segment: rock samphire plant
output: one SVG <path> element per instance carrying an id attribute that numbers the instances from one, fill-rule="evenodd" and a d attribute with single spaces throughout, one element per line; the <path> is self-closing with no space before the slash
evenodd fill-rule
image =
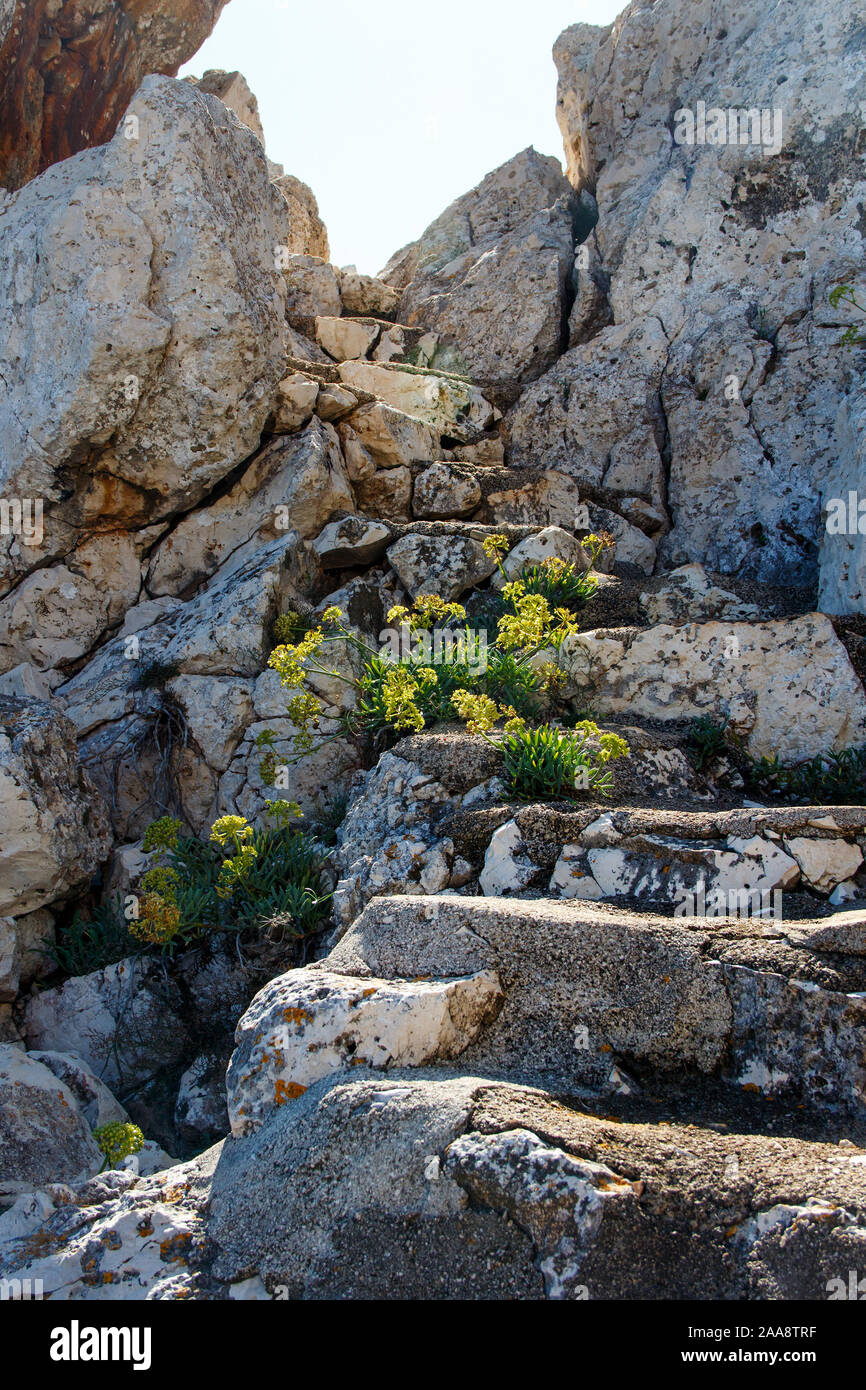
<path id="1" fill-rule="evenodd" d="M 277 646 L 268 661 L 292 696 L 286 710 L 296 729 L 293 762 L 302 759 L 334 739 L 383 733 L 419 733 L 434 723 L 460 718 L 469 728 L 502 751 L 507 782 L 513 794 L 526 799 L 568 799 L 587 792 L 607 796 L 613 787 L 609 763 L 629 753 L 627 743 L 587 720 L 570 730 L 549 722 L 530 727 L 555 701 L 561 678 L 560 669 L 544 655 L 558 651 L 566 637 L 578 629 L 572 609 L 590 599 L 598 584 L 591 571 L 609 538 L 590 535 L 584 543 L 591 560 L 588 573 L 555 558 L 523 572 L 519 580 L 510 581 L 501 566 L 509 544 L 504 536 L 492 535 L 483 542 L 487 555 L 496 560 L 505 581 L 502 593 L 504 607 L 493 643 L 469 625 L 465 608 L 433 594 L 419 596 L 411 608 L 398 606 L 387 615 L 392 633 L 400 633 L 399 655 L 388 649 L 376 650 L 351 628 L 338 608 L 327 609 L 319 626 L 305 633 L 301 641 Z M 316 676 L 344 682 L 353 692 L 352 708 L 344 710 L 331 733 L 317 737 L 326 715 L 309 682 Z M 347 674 L 325 664 L 328 648 L 339 644 L 360 654 L 360 674 Z M 266 731 L 261 736 L 263 780 L 272 783 L 276 769 L 273 734 Z M 505 729 L 493 734 L 500 720 Z"/>

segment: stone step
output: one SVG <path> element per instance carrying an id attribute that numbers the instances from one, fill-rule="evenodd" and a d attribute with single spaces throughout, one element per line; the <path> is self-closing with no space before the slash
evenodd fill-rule
<path id="1" fill-rule="evenodd" d="M 811 1132 L 795 1110 L 774 1129 L 778 1107 L 767 1099 L 736 1095 L 736 1105 L 715 1099 L 684 1118 L 656 1099 L 652 1115 L 628 1113 L 629 1102 L 611 1096 L 604 1115 L 530 1087 L 477 1075 L 396 1070 L 385 1077 L 358 1070 L 325 1078 L 297 1101 L 275 1108 L 262 1130 L 215 1147 L 195 1160 L 148 1177 L 101 1175 L 76 1192 L 17 1204 L 0 1239 L 0 1277 L 41 1280 L 46 1296 L 101 1300 L 153 1296 L 195 1299 L 393 1299 L 397 1280 L 401 1298 L 543 1300 L 856 1300 L 866 1244 L 866 1162 L 861 1133 L 844 1121 Z"/>
<path id="2" fill-rule="evenodd" d="M 715 1078 L 730 1085 L 866 1122 L 866 913 L 848 913 L 825 922 L 739 923 L 735 929 L 705 921 L 687 923 L 598 904 L 445 896 L 425 898 L 374 898 L 324 960 L 269 982 L 239 1023 L 227 1084 L 233 1131 L 244 1135 L 261 1126 L 281 1101 L 296 1098 L 328 1074 L 349 1067 L 436 1067 L 511 1078 L 561 1093 L 630 1094 L 654 1085 L 657 1078 Z"/>

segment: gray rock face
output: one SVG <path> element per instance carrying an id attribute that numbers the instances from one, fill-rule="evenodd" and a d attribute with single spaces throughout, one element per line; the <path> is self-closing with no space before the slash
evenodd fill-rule
<path id="1" fill-rule="evenodd" d="M 419 242 L 393 259 L 382 276 L 403 291 L 398 314 L 401 323 L 422 325 L 440 336 L 435 365 L 492 379 L 533 380 L 553 362 L 563 345 L 568 281 L 572 269 L 574 238 L 571 191 L 556 159 L 539 156 L 531 147 L 487 176 L 479 186 L 453 203 L 425 232 Z M 522 286 L 519 296 L 514 295 L 515 284 Z"/>
<path id="2" fill-rule="evenodd" d="M 824 487 L 843 448 L 839 409 L 857 367 L 838 345 L 845 314 L 828 305 L 828 292 L 840 282 L 863 288 L 863 171 L 856 149 L 866 88 L 866 61 L 853 14 L 843 7 L 786 5 L 754 12 L 744 4 L 721 6 L 714 0 L 662 0 L 650 7 L 634 2 L 605 30 L 578 23 L 561 35 L 554 51 L 560 77 L 558 112 L 572 183 L 595 194 L 598 203 L 597 256 L 577 278 L 604 272 L 615 329 L 604 328 L 590 342 L 605 354 L 611 335 L 632 334 L 618 365 L 618 376 L 640 368 L 639 331 L 663 335 L 652 373 L 662 381 L 655 402 L 665 423 L 672 529 L 662 546 L 666 565 L 701 560 L 714 570 L 776 582 L 803 583 L 815 580 Z M 606 393 L 603 385 L 583 395 L 583 409 L 591 419 Z M 571 368 L 567 357 L 555 369 L 554 387 Z M 583 369 L 571 378 L 578 393 L 586 378 Z"/>
<path id="3" fill-rule="evenodd" d="M 10 1183 L 31 1183 L 34 1190 L 46 1183 L 69 1182 L 92 1176 L 102 1165 L 103 1157 L 91 1135 L 91 1127 L 81 1112 L 70 1088 L 43 1061 L 14 1047 L 0 1044 L 0 1186 Z"/>
<path id="4" fill-rule="evenodd" d="M 80 764 L 73 725 L 54 706 L 34 702 L 19 704 L 4 698 L 0 700 L 0 803 L 3 826 L 3 870 L 0 879 L 0 913 L 15 917 L 28 914 L 85 886 L 112 848 L 106 804 Z"/>
<path id="5" fill-rule="evenodd" d="M 261 143 L 219 103 L 183 82 L 147 77 L 115 139 L 54 167 L 4 202 L 0 211 L 0 296 L 10 307 L 0 343 L 0 360 L 6 388 L 0 408 L 4 496 L 45 500 L 43 546 L 27 547 L 16 535 L 6 538 L 8 575 L 69 551 L 80 530 L 95 522 L 140 525 L 192 505 L 256 447 L 283 369 L 285 292 L 278 248 L 287 241 L 288 207 L 271 185 Z"/>

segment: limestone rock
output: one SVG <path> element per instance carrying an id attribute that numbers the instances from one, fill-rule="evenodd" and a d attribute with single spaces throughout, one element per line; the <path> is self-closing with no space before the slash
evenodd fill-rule
<path id="1" fill-rule="evenodd" d="M 14 190 L 59 160 L 110 139 L 142 78 L 150 72 L 174 76 L 210 34 L 227 0 L 153 0 L 132 4 L 119 0 L 53 4 L 48 0 L 5 0 L 0 33 L 0 130 L 0 184 Z"/>
<path id="2" fill-rule="evenodd" d="M 374 472 L 354 485 L 355 495 L 359 506 L 366 516 L 373 518 L 379 517 L 391 522 L 408 522 L 411 517 L 412 477 L 409 467 L 393 467 Z"/>
<path id="3" fill-rule="evenodd" d="M 340 279 L 342 302 L 346 313 L 352 315 L 371 316 L 387 320 L 392 319 L 396 313 L 399 301 L 399 293 L 383 280 L 358 273 L 354 267 L 344 267 L 340 273 Z"/>
<path id="4" fill-rule="evenodd" d="M 80 764 L 73 725 L 51 705 L 30 703 L 18 706 L 7 700 L 0 700 L 0 799 L 3 827 L 3 874 L 0 886 L 0 912 L 16 917 L 28 914 L 85 886 L 111 848 L 107 810 L 101 797 Z"/>
<path id="5" fill-rule="evenodd" d="M 110 1089 L 124 1091 L 150 1078 L 154 1072 L 177 1063 L 186 1044 L 182 999 L 177 984 L 166 979 L 155 961 L 130 959 L 85 976 L 72 978 L 56 988 L 42 991 L 28 1000 L 25 1026 L 28 1043 L 32 1050 L 75 1054 Z"/>
<path id="6" fill-rule="evenodd" d="M 349 318 L 327 317 L 317 317 L 316 322 L 316 337 L 321 347 L 336 361 L 340 363 L 347 361 L 366 358 L 370 350 L 378 338 L 380 329 L 376 322 Z"/>
<path id="7" fill-rule="evenodd" d="M 423 421 L 439 433 L 464 442 L 470 442 L 493 422 L 494 410 L 478 388 L 456 377 L 404 370 L 374 363 L 351 362 L 342 364 L 339 369 L 341 380 L 350 387 L 369 392 L 385 404 Z"/>
<path id="8" fill-rule="evenodd" d="M 743 602 L 736 594 L 712 584 L 702 565 L 695 563 L 673 571 L 665 577 L 664 583 L 654 591 L 641 595 L 641 603 L 651 624 L 673 624 L 703 622 L 719 619 L 731 622 L 753 622 L 760 619 L 761 611 L 757 606 Z"/>
<path id="9" fill-rule="evenodd" d="M 483 973 L 436 983 L 366 979 L 357 982 L 314 966 L 275 979 L 258 994 L 238 1025 L 234 1052 L 227 1079 L 229 1111 L 234 1135 L 248 1134 L 259 1128 L 274 1108 L 298 1098 L 315 1082 L 350 1065 L 381 1069 L 424 1066 L 430 1062 L 458 1057 L 495 1013 L 502 994 L 495 976 Z"/>
<path id="10" fill-rule="evenodd" d="M 0 294 L 11 308 L 0 352 L 6 389 L 0 411 L 7 464 L 2 480 L 4 495 L 45 499 L 44 536 L 38 549 L 6 537 L 5 572 L 20 573 L 72 549 L 83 528 L 147 524 L 193 504 L 256 448 L 283 368 L 285 290 L 274 252 L 285 236 L 286 206 L 271 187 L 262 146 L 215 98 L 200 95 L 187 83 L 149 76 L 136 96 L 126 120 L 136 139 L 119 132 L 110 143 L 55 166 L 2 204 L 0 211 Z"/>
<path id="11" fill-rule="evenodd" d="M 274 181 L 274 185 L 288 203 L 290 232 L 287 244 L 290 253 L 311 256 L 329 263 L 330 255 L 327 229 L 320 215 L 317 201 L 311 189 L 300 180 L 291 175 L 280 174 Z"/>
<path id="12" fill-rule="evenodd" d="M 442 454 L 436 431 L 411 414 L 377 402 L 355 411 L 346 422 L 376 465 L 380 468 L 411 466 L 415 462 L 429 462 Z"/>
<path id="13" fill-rule="evenodd" d="M 220 1055 L 202 1054 L 193 1061 L 181 1078 L 175 1110 L 175 1124 L 182 1137 L 195 1144 L 213 1142 L 225 1136 L 229 1130 L 225 1080 L 226 1058 Z"/>
<path id="14" fill-rule="evenodd" d="M 413 514 L 420 519 L 437 520 L 470 516 L 480 503 L 482 496 L 480 485 L 470 470 L 443 463 L 435 463 L 416 478 L 413 494 Z"/>
<path id="15" fill-rule="evenodd" d="M 862 482 L 866 466 L 866 392 L 856 385 L 840 406 L 836 424 L 841 447 L 838 459 L 830 468 L 824 488 L 819 563 L 819 603 L 822 611 L 833 614 L 866 613 L 866 509 L 862 492 Z"/>
<path id="16" fill-rule="evenodd" d="M 336 512 L 353 510 L 354 500 L 335 429 L 315 419 L 302 432 L 274 439 L 254 460 L 235 486 L 210 506 L 190 513 L 159 545 L 149 568 L 148 587 L 153 595 L 179 594 L 208 578 L 241 547 L 262 546 L 290 530 L 312 539 Z"/>
<path id="17" fill-rule="evenodd" d="M 786 848 L 798 863 L 805 880 L 818 891 L 829 895 L 845 881 L 853 878 L 863 864 L 863 854 L 858 845 L 837 839 L 792 838 L 786 841 Z"/>
<path id="18" fill-rule="evenodd" d="M 306 332 L 306 326 L 318 317 L 339 317 L 342 311 L 338 271 L 321 257 L 307 254 L 289 253 L 285 258 L 284 272 L 287 295 L 287 311 L 289 322 Z"/>
<path id="19" fill-rule="evenodd" d="M 265 137 L 260 118 L 258 102 L 244 76 L 238 71 L 229 72 L 217 69 L 209 69 L 200 78 L 188 77 L 184 79 L 200 91 L 216 97 L 246 126 L 255 134 L 264 147 Z"/>
<path id="20" fill-rule="evenodd" d="M 89 1177 L 102 1167 L 103 1157 L 91 1135 L 90 1127 L 80 1110 L 72 1091 L 39 1059 L 15 1047 L 0 1044 L 0 1183 L 26 1182 L 36 1189 L 47 1183 L 69 1183 Z"/>
<path id="21" fill-rule="evenodd" d="M 391 538 L 390 528 L 380 522 L 367 520 L 361 517 L 351 516 L 327 525 L 313 544 L 324 569 L 338 569 L 371 564 L 381 558 Z"/>
<path id="22" fill-rule="evenodd" d="M 727 717 L 752 757 L 771 757 L 777 751 L 783 762 L 794 762 L 829 751 L 859 746 L 866 736 L 866 696 L 841 643 L 824 615 L 810 614 L 796 618 L 756 624 L 716 622 L 679 627 L 665 626 L 607 635 L 580 633 L 565 640 L 561 658 L 582 708 L 588 701 L 600 717 L 624 713 L 656 720 L 687 719 L 708 715 L 720 722 Z"/>
<path id="23" fill-rule="evenodd" d="M 278 384 L 274 418 L 274 432 L 279 433 L 292 433 L 306 425 L 316 410 L 319 393 L 319 382 L 303 373 L 298 372 L 287 376 Z"/>
<path id="24" fill-rule="evenodd" d="M 662 544 L 666 567 L 700 560 L 710 569 L 776 584 L 809 584 L 816 578 L 822 497 L 840 457 L 854 462 L 840 405 L 856 382 L 852 361 L 838 346 L 846 315 L 828 305 L 828 293 L 839 282 L 862 286 L 860 107 L 865 89 L 863 50 L 851 49 L 848 15 L 832 4 L 779 6 L 755 16 L 738 3 L 720 21 L 710 0 L 687 6 L 674 0 L 648 7 L 635 0 L 610 27 L 575 24 L 560 37 L 554 52 L 560 79 L 557 109 L 572 183 L 592 190 L 599 206 L 594 246 L 616 328 L 605 328 L 585 347 L 603 361 L 606 343 L 616 334 L 623 345 L 615 377 L 618 389 L 643 373 L 640 334 L 664 335 L 650 372 L 650 390 L 663 404 L 658 445 L 669 454 L 669 499 L 674 525 Z M 582 372 L 574 383 L 588 420 L 606 413 L 608 391 Z M 646 466 L 630 449 L 621 460 L 641 474 Z M 643 392 L 621 390 L 627 396 L 644 408 Z M 785 83 L 776 83 L 782 53 Z"/>
<path id="25" fill-rule="evenodd" d="M 478 187 L 452 204 L 427 230 L 409 253 L 411 277 L 403 289 L 399 311 L 400 320 L 410 325 L 419 324 L 439 335 L 436 365 L 490 379 L 532 380 L 548 368 L 561 351 L 567 286 L 572 267 L 574 239 L 570 190 L 556 159 L 542 157 L 530 148 L 488 175 Z M 513 294 L 516 283 L 525 288 L 518 298 Z"/>
<path id="26" fill-rule="evenodd" d="M 31 1051 L 27 1056 L 46 1067 L 72 1092 L 79 1110 L 90 1129 L 94 1130 L 110 1123 L 125 1123 L 129 1121 L 129 1115 L 105 1085 L 79 1057 L 69 1053 Z"/>
<path id="27" fill-rule="evenodd" d="M 495 568 L 495 562 L 486 555 L 480 542 L 465 536 L 432 536 L 409 534 L 395 543 L 387 552 L 389 562 L 404 586 L 414 598 L 422 594 L 438 594 L 448 601 L 452 601 L 490 577 Z"/>

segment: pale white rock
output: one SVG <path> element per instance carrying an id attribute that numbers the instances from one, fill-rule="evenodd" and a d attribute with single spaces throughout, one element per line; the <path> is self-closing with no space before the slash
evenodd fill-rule
<path id="1" fill-rule="evenodd" d="M 314 379 L 301 372 L 296 372 L 284 378 L 278 385 L 274 413 L 274 429 L 276 433 L 293 433 L 307 424 L 316 410 L 319 393 L 319 383 Z"/>
<path id="2" fill-rule="evenodd" d="M 442 454 L 437 432 L 409 414 L 380 403 L 375 403 L 354 411 L 346 422 L 360 441 L 362 446 L 379 468 L 408 466 L 417 462 L 429 462 Z"/>
<path id="3" fill-rule="evenodd" d="M 0 602 L 0 669 L 9 670 L 24 661 L 46 670 L 74 661 L 87 653 L 102 636 L 138 598 L 142 582 L 141 548 L 132 535 L 116 533 L 91 537 L 68 556 L 64 564 L 35 570 Z"/>
<path id="4" fill-rule="evenodd" d="M 215 815 L 240 814 L 255 824 L 266 825 L 266 802 L 277 799 L 297 802 L 307 816 L 314 818 L 347 792 L 350 783 L 360 764 L 358 748 L 349 740 L 337 738 L 297 762 L 295 740 L 301 730 L 285 715 L 289 692 L 279 691 L 272 685 L 271 690 L 281 714 L 269 715 L 250 724 L 227 770 L 219 779 Z M 276 735 L 273 748 L 278 769 L 276 785 L 267 785 L 261 774 L 263 751 L 255 746 L 256 737 L 267 729 Z M 317 733 L 320 738 L 339 733 L 339 726 L 334 717 L 322 717 Z M 341 697 L 348 688 L 341 682 L 333 681 L 333 688 Z M 333 706 L 333 715 L 340 714 L 339 706 Z"/>
<path id="5" fill-rule="evenodd" d="M 455 377 L 391 368 L 382 364 L 352 362 L 341 364 L 339 371 L 341 379 L 347 386 L 369 392 L 386 404 L 418 418 L 436 430 L 455 439 L 470 442 L 474 435 L 487 429 L 494 421 L 494 410 L 478 388 Z"/>
<path id="6" fill-rule="evenodd" d="M 494 588 L 501 589 L 508 582 L 519 578 L 524 569 L 542 565 L 548 560 L 556 558 L 571 564 L 581 573 L 590 569 L 590 558 L 588 552 L 574 536 L 560 527 L 546 528 L 518 544 L 503 560 L 504 577 L 498 570 L 492 581 Z"/>
<path id="7" fill-rule="evenodd" d="M 486 555 L 480 542 L 465 536 L 433 536 L 409 534 L 397 541 L 387 552 L 388 560 L 401 582 L 413 598 L 423 594 L 437 594 L 449 601 L 455 600 L 468 590 L 489 578 L 495 568 L 495 561 Z"/>
<path id="8" fill-rule="evenodd" d="M 717 907 L 723 916 L 729 907 L 729 894 L 744 895 L 760 908 L 760 896 L 795 886 L 801 877 L 797 862 L 769 840 L 754 835 L 750 840 L 731 838 L 719 849 L 708 843 L 646 835 L 633 842 L 622 842 L 616 847 L 588 849 L 586 859 L 590 870 L 604 897 L 629 896 L 668 901 L 686 907 L 693 896 L 695 900 L 692 914 L 700 915 L 698 893 L 703 892 L 707 911 L 712 915 Z"/>
<path id="9" fill-rule="evenodd" d="M 314 421 L 303 432 L 275 439 L 257 456 L 233 489 L 211 505 L 192 512 L 160 544 L 152 559 L 148 577 L 149 590 L 156 595 L 178 594 L 209 577 L 236 552 L 251 554 L 251 550 L 293 530 L 305 538 L 315 537 L 335 512 L 354 510 L 354 499 L 334 427 Z"/>
<path id="10" fill-rule="evenodd" d="M 22 706 L 5 699 L 0 700 L 0 820 L 3 826 L 3 873 L 0 882 L 0 913 L 17 917 L 33 912 L 85 886 L 112 847 L 107 812 L 103 799 L 80 764 L 73 725 L 52 705 L 30 702 Z"/>
<path id="11" fill-rule="evenodd" d="M 338 363 L 365 358 L 379 337 L 380 328 L 378 323 L 349 318 L 333 317 L 316 317 L 316 338 L 321 347 Z"/>
<path id="12" fill-rule="evenodd" d="M 224 1057 L 201 1054 L 184 1072 L 180 1082 L 174 1115 L 175 1123 L 181 1135 L 197 1143 L 213 1141 L 226 1135 L 229 1130 L 225 1083 L 226 1061 Z"/>
<path id="13" fill-rule="evenodd" d="M 825 549 L 826 601 L 837 605 L 861 591 L 839 548 L 828 550 L 822 534 L 821 500 L 840 457 L 850 478 L 856 477 L 858 450 L 851 448 L 838 410 L 856 381 L 856 366 L 838 345 L 850 314 L 827 303 L 833 285 L 852 282 L 862 292 L 862 209 L 865 180 L 855 144 L 865 86 L 863 52 L 851 45 L 850 13 L 839 5 L 794 3 L 754 10 L 737 2 L 721 16 L 712 0 L 664 0 L 651 6 L 636 0 L 606 29 L 578 23 L 561 35 L 554 52 L 560 79 L 557 108 L 572 183 L 592 189 L 599 205 L 595 241 L 616 329 L 605 329 L 586 346 L 595 352 L 608 334 L 662 325 L 666 338 L 654 403 L 661 399 L 670 452 L 670 504 L 675 526 L 662 543 L 666 566 L 699 560 L 715 571 L 781 584 L 808 584 L 816 578 L 816 545 Z M 698 125 L 698 104 L 723 113 L 724 144 Z M 628 343 L 615 377 L 618 385 L 631 375 L 638 349 Z M 601 385 L 584 392 L 584 408 L 591 418 L 607 398 Z"/>
<path id="14" fill-rule="evenodd" d="M 355 516 L 349 516 L 326 526 L 313 544 L 324 569 L 335 569 L 372 564 L 383 556 L 392 536 L 390 528 L 381 522 Z"/>
<path id="15" fill-rule="evenodd" d="M 470 471 L 449 464 L 437 462 L 420 474 L 415 481 L 413 493 L 413 515 L 420 519 L 435 520 L 470 516 L 479 505 L 482 497 L 480 484 Z"/>
<path id="16" fill-rule="evenodd" d="M 508 461 L 514 466 L 541 467 L 562 473 L 580 483 L 628 496 L 641 495 L 654 505 L 665 506 L 665 467 L 662 459 L 663 421 L 658 395 L 669 345 L 662 327 L 654 318 L 638 325 L 622 324 L 606 329 L 590 342 L 566 352 L 542 378 L 527 389 L 506 419 Z"/>
<path id="17" fill-rule="evenodd" d="M 46 673 L 30 662 L 23 662 L 0 675 L 0 695 L 20 702 L 34 700 L 44 702 L 50 700 L 52 693 L 52 685 Z"/>
<path id="18" fill-rule="evenodd" d="M 73 1054 L 48 1051 L 31 1051 L 28 1056 L 46 1067 L 72 1092 L 79 1110 L 90 1129 L 94 1130 L 111 1123 L 128 1123 L 129 1115 L 108 1088 L 81 1058 Z"/>
<path id="19" fill-rule="evenodd" d="M 316 405 L 316 412 L 321 420 L 328 422 L 335 423 L 342 420 L 357 408 L 358 400 L 356 396 L 345 388 L 335 384 L 321 386 Z"/>
<path id="20" fill-rule="evenodd" d="M 232 1132 L 237 1137 L 257 1130 L 274 1108 L 294 1099 L 323 1077 L 351 1065 L 378 1069 L 421 1066 L 458 1057 L 496 1013 L 503 998 L 496 975 L 487 971 L 447 981 L 394 981 L 371 978 L 356 979 L 311 966 L 274 979 L 256 996 L 237 1028 L 236 1045 L 227 1076 L 228 1103 Z"/>
<path id="21" fill-rule="evenodd" d="M 422 325 L 438 334 L 437 365 L 491 379 L 531 380 L 545 370 L 560 352 L 568 282 L 573 262 L 572 192 L 556 159 L 543 156 L 530 147 L 488 175 L 479 186 L 455 201 L 424 233 L 419 242 L 401 254 L 409 271 L 408 284 L 403 277 L 399 316 L 407 325 Z M 396 284 L 401 277 L 390 269 L 383 272 Z"/>
<path id="22" fill-rule="evenodd" d="M 577 845 L 565 845 L 550 880 L 549 889 L 549 897 L 590 901 L 604 899 L 605 893 L 590 871 L 585 849 Z"/>
<path id="23" fill-rule="evenodd" d="M 651 624 L 674 624 L 710 621 L 714 619 L 722 619 L 731 622 L 760 620 L 761 612 L 757 606 L 744 602 L 735 594 L 711 583 L 702 565 L 696 563 L 676 569 L 666 576 L 663 585 L 653 592 L 641 595 L 641 603 Z"/>
<path id="24" fill-rule="evenodd" d="M 230 72 L 211 68 L 205 72 L 201 78 L 187 77 L 183 79 L 200 91 L 216 97 L 246 126 L 254 133 L 264 147 L 265 138 L 256 97 L 242 73 L 235 71 Z"/>
<path id="25" fill-rule="evenodd" d="M 61 985 L 32 996 L 26 1004 L 25 1031 L 28 1044 L 33 1050 L 68 1053 L 78 1056 L 112 1091 L 123 1091 L 150 1078 L 160 1068 L 176 1065 L 186 1044 L 179 992 L 168 986 L 157 962 L 129 959 L 84 976 L 70 978 Z"/>
<path id="26" fill-rule="evenodd" d="M 340 317 L 342 310 L 338 273 L 334 267 L 316 255 L 290 254 L 282 258 L 287 299 L 287 314 L 291 323 L 299 323 L 303 331 L 307 331 L 305 325 L 319 317 Z"/>
<path id="27" fill-rule="evenodd" d="M 663 721 L 710 716 L 720 721 L 726 717 L 752 757 L 780 755 L 787 763 L 862 744 L 866 738 L 866 697 L 846 652 L 827 618 L 819 614 L 756 624 L 717 622 L 676 627 L 668 625 L 604 636 L 582 632 L 566 639 L 559 659 L 581 704 L 590 703 L 601 717 L 625 713 Z"/>
<path id="28" fill-rule="evenodd" d="M 830 840 L 801 837 L 785 839 L 785 847 L 798 863 L 805 881 L 819 892 L 830 894 L 846 881 L 852 879 L 863 864 L 863 853 L 859 846 L 839 838 Z"/>
<path id="29" fill-rule="evenodd" d="M 485 897 L 501 897 L 521 893 L 539 873 L 538 866 L 531 861 L 526 854 L 520 830 L 516 822 L 510 821 L 495 832 L 486 853 L 484 866 L 480 878 L 480 885 Z"/>
<path id="30" fill-rule="evenodd" d="M 866 896 L 853 879 L 839 884 L 830 895 L 829 902 L 836 907 L 841 907 L 848 903 L 856 901 Z"/>
<path id="31" fill-rule="evenodd" d="M 582 529 L 578 523 L 589 520 L 588 512 L 582 512 L 580 492 L 577 483 L 567 475 L 554 469 L 546 472 L 539 478 L 524 484 L 489 493 L 486 499 L 490 522 L 544 527 L 553 526 L 574 530 Z"/>
<path id="32" fill-rule="evenodd" d="M 378 278 L 358 273 L 355 267 L 345 267 L 340 272 L 340 281 L 342 300 L 345 312 L 352 315 L 369 315 L 389 319 L 394 317 L 399 303 L 399 294 L 389 284 Z"/>
<path id="33" fill-rule="evenodd" d="M 0 295 L 10 309 L 0 347 L 6 388 L 0 410 L 0 429 L 5 445 L 4 494 L 46 499 L 45 540 L 38 553 L 14 543 L 8 548 L 8 569 L 19 572 L 69 551 L 88 521 L 144 524 L 197 501 L 257 446 L 283 366 L 285 289 L 274 255 L 288 225 L 286 204 L 272 188 L 262 146 L 219 102 L 165 76 L 146 77 L 114 139 L 53 166 L 0 207 Z"/>
<path id="34" fill-rule="evenodd" d="M 353 484 L 373 478 L 377 470 L 376 463 L 346 418 L 337 425 L 337 432 L 340 439 L 345 460 L 347 475 Z"/>
<path id="35" fill-rule="evenodd" d="M 253 680 L 227 677 L 180 675 L 166 683 L 166 691 L 182 712 L 191 738 L 199 755 L 211 770 L 222 773 L 228 768 L 236 748 L 254 717 Z"/>
<path id="36" fill-rule="evenodd" d="M 174 596 L 161 596 L 163 597 L 142 600 L 127 611 L 120 632 L 122 636 L 130 636 L 157 624 L 170 613 L 179 608 L 179 602 Z"/>
<path id="37" fill-rule="evenodd" d="M 73 1183 L 87 1178 L 101 1169 L 103 1157 L 91 1135 L 90 1126 L 79 1108 L 73 1093 L 43 1062 L 16 1047 L 0 1044 L 0 1182 L 27 1181 L 36 1189 L 53 1182 Z"/>

